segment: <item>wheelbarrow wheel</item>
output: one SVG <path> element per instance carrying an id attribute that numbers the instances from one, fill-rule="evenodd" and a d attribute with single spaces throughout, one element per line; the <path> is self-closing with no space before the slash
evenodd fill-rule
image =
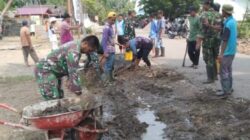
<path id="1" fill-rule="evenodd" d="M 86 132 L 76 131 L 76 140 L 101 140 L 103 134 L 101 133 L 96 133 Z M 91 118 L 87 118 L 83 120 L 78 126 L 82 128 L 86 128 L 92 130 L 94 130 L 95 128 L 95 123 L 96 125 L 96 129 L 101 129 L 102 129 L 102 125 L 97 121 L 96 122 Z"/>

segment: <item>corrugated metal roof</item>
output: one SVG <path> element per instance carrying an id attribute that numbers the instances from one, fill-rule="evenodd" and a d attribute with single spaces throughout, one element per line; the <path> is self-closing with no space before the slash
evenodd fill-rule
<path id="1" fill-rule="evenodd" d="M 16 14 L 17 16 L 24 15 L 41 15 L 52 14 L 52 13 L 49 9 L 48 7 L 25 7 L 21 8 L 18 8 Z"/>

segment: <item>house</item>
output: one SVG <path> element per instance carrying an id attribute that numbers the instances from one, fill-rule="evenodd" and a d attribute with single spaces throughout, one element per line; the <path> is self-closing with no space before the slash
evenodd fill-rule
<path id="1" fill-rule="evenodd" d="M 65 10 L 63 7 L 58 7 L 51 5 L 31 5 L 29 6 L 25 6 L 16 10 L 16 15 L 15 13 L 16 20 L 20 22 L 21 21 L 25 19 L 29 21 L 33 21 L 38 25 L 44 24 L 48 19 L 48 18 L 53 16 L 54 17 L 60 17 L 64 14 Z"/>

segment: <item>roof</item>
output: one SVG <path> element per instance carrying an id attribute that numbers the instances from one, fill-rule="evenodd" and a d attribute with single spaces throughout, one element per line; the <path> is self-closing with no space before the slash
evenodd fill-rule
<path id="1" fill-rule="evenodd" d="M 16 16 L 33 15 L 43 15 L 52 14 L 51 10 L 47 7 L 21 7 L 23 8 L 18 8 L 16 14 Z"/>

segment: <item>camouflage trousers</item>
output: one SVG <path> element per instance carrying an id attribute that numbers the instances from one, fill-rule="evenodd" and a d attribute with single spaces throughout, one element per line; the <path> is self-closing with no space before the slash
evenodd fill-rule
<path id="1" fill-rule="evenodd" d="M 63 90 L 61 88 L 62 82 L 61 78 L 58 78 L 54 73 L 50 71 L 37 68 L 35 68 L 35 75 L 36 81 L 38 84 L 39 91 L 40 93 L 46 101 L 47 100 L 60 99 L 64 97 Z"/>
<path id="2" fill-rule="evenodd" d="M 203 44 L 203 58 L 207 66 L 212 67 L 214 67 L 216 63 L 216 59 L 217 59 L 219 52 L 220 41 L 216 38 L 210 38 L 208 39 L 204 39 Z"/>

